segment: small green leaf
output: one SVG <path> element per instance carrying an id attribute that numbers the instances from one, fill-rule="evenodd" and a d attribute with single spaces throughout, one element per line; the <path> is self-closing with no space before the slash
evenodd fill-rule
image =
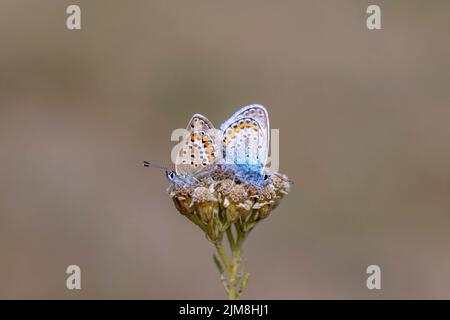
<path id="1" fill-rule="evenodd" d="M 244 276 L 242 280 L 241 289 L 241 291 L 245 290 L 247 288 L 248 282 L 250 275 L 250 274 L 248 271 Z"/>
<path id="2" fill-rule="evenodd" d="M 246 231 L 250 231 L 256 224 L 257 222 L 255 221 L 253 221 L 249 223 L 246 225 Z"/>

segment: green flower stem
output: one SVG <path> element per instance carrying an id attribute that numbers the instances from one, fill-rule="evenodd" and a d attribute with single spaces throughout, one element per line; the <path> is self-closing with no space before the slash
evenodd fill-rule
<path id="1" fill-rule="evenodd" d="M 238 274 L 240 265 L 242 249 L 242 245 L 246 236 L 246 234 L 240 230 L 240 228 L 235 224 L 236 230 L 236 240 L 231 230 L 231 227 L 227 229 L 226 233 L 228 242 L 231 250 L 231 259 L 227 254 L 224 246 L 221 241 L 214 243 L 218 254 L 221 259 L 226 271 L 228 275 L 228 282 L 225 281 L 224 284 L 226 290 L 228 294 L 228 299 L 233 300 L 238 299 L 246 285 L 248 278 L 249 274 L 246 274 L 242 280 Z M 241 282 L 241 280 L 246 282 L 241 284 L 241 288 L 238 287 Z"/>
<path id="2" fill-rule="evenodd" d="M 224 247 L 223 247 L 222 243 L 217 243 L 215 244 L 217 251 L 217 252 L 222 261 L 225 266 L 225 270 L 226 269 L 229 274 L 231 270 L 231 264 L 230 262 L 227 254 Z"/>
<path id="3" fill-rule="evenodd" d="M 240 237 L 238 235 L 238 241 L 236 241 L 236 245 L 232 251 L 232 256 L 233 256 L 232 260 L 231 271 L 229 275 L 230 280 L 229 291 L 229 299 L 232 300 L 239 298 L 238 285 L 239 279 L 237 274 L 238 272 L 240 258 L 242 241 L 240 241 Z"/>
<path id="4" fill-rule="evenodd" d="M 226 233 L 229 244 L 231 249 L 233 250 L 235 246 L 234 240 L 231 228 L 232 227 L 228 228 L 227 227 Z"/>

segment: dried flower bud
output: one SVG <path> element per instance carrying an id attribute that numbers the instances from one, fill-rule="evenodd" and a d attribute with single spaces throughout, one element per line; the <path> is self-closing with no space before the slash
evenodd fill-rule
<path id="1" fill-rule="evenodd" d="M 212 220 L 215 203 L 217 201 L 213 193 L 214 189 L 201 186 L 196 188 L 195 188 L 192 195 L 193 201 L 195 204 L 195 210 L 203 222 L 203 223 L 207 224 Z"/>
<path id="2" fill-rule="evenodd" d="M 277 189 L 281 189 L 283 186 L 284 181 L 277 175 L 276 174 L 272 174 L 270 177 L 270 183 Z"/>
<path id="3" fill-rule="evenodd" d="M 211 194 L 209 189 L 205 187 L 198 187 L 196 188 L 195 188 L 192 194 L 194 201 L 199 202 L 205 202 L 210 201 L 211 198 Z"/>
<path id="4" fill-rule="evenodd" d="M 194 189 L 192 186 L 188 185 L 180 185 L 179 187 L 178 185 L 176 192 L 177 192 L 179 196 L 190 197 L 191 197 L 192 194 Z"/>
<path id="5" fill-rule="evenodd" d="M 219 187 L 218 190 L 221 193 L 226 196 L 230 194 L 232 190 L 235 185 L 235 183 L 233 180 L 229 179 L 226 179 L 221 182 Z"/>
<path id="6" fill-rule="evenodd" d="M 252 185 L 251 185 L 247 188 L 247 192 L 250 198 L 258 198 L 260 197 L 260 193 L 258 188 L 256 186 Z"/>
<path id="7" fill-rule="evenodd" d="M 227 221 L 231 224 L 235 222 L 239 216 L 240 211 L 239 210 L 237 206 L 235 204 L 231 203 L 226 209 L 226 215 Z"/>
<path id="8" fill-rule="evenodd" d="M 264 198 L 264 199 L 269 200 L 276 198 L 277 194 L 276 194 L 274 185 L 270 184 L 267 184 L 264 188 L 262 193 Z"/>
<path id="9" fill-rule="evenodd" d="M 264 218 L 268 217 L 269 214 L 271 209 L 269 205 L 265 205 L 261 207 L 258 211 L 258 216 L 260 219 L 264 219 Z"/>
<path id="10" fill-rule="evenodd" d="M 280 188 L 280 192 L 284 194 L 287 194 L 290 190 L 290 188 L 291 184 L 289 179 L 287 175 L 283 174 L 281 175 L 282 185 Z"/>
<path id="11" fill-rule="evenodd" d="M 176 196 L 172 198 L 175 205 L 178 211 L 182 214 L 184 214 L 184 215 L 193 213 L 194 210 L 191 204 L 192 204 L 190 196 L 189 198 L 179 197 Z"/>
<path id="12" fill-rule="evenodd" d="M 245 186 L 241 184 L 237 185 L 235 185 L 232 189 L 230 193 L 230 197 L 233 202 L 236 203 L 240 203 L 244 201 L 248 196 Z"/>

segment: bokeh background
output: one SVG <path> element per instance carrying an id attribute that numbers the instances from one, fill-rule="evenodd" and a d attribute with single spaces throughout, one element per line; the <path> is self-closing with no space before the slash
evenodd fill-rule
<path id="1" fill-rule="evenodd" d="M 374 1 L 212 1 L 208 0 L 120 1 L 0 0 L 0 298 L 42 298 L 209 299 L 226 297 L 211 258 L 213 249 L 199 230 L 176 211 L 166 193 L 167 181 L 162 171 L 143 169 L 141 160 L 149 160 L 170 166 L 171 133 L 174 128 L 185 127 L 192 113 L 205 113 L 217 126 L 242 105 L 261 102 L 268 108 L 272 127 L 280 129 L 280 170 L 296 182 L 292 191 L 270 218 L 259 225 L 245 244 L 245 253 L 251 274 L 250 284 L 243 298 L 305 299 L 327 298 L 450 298 L 450 63 L 449 20 L 450 1 L 375 1 L 382 9 L 382 31 L 366 30 L 366 7 Z M 67 5 L 79 4 L 82 11 L 82 31 L 68 31 L 65 26 Z M 68 291 L 65 286 L 67 265 L 78 264 L 82 271 L 82 291 Z M 366 289 L 366 267 L 372 263 L 382 267 L 382 291 Z"/>

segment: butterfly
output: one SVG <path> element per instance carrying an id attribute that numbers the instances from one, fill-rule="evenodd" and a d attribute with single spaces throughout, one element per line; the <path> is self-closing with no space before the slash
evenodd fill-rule
<path id="1" fill-rule="evenodd" d="M 239 110 L 220 126 L 220 136 L 222 140 L 222 163 L 225 165 L 235 165 L 240 171 L 251 173 L 258 173 L 262 174 L 268 157 L 269 137 L 269 120 L 267 110 L 261 105 L 249 105 Z"/>
<path id="2" fill-rule="evenodd" d="M 218 165 L 231 172 L 242 181 L 259 185 L 269 178 L 264 171 L 268 156 L 269 140 L 269 119 L 267 111 L 262 105 L 255 104 L 243 107 L 236 112 L 216 130 L 212 124 L 206 117 L 200 114 L 194 114 L 188 124 L 186 133 L 182 138 L 180 147 L 175 160 L 175 171 L 166 169 L 167 178 L 176 183 L 184 183 L 193 184 L 201 177 L 209 174 L 214 167 Z M 144 162 L 144 166 L 152 166 L 149 162 Z"/>

